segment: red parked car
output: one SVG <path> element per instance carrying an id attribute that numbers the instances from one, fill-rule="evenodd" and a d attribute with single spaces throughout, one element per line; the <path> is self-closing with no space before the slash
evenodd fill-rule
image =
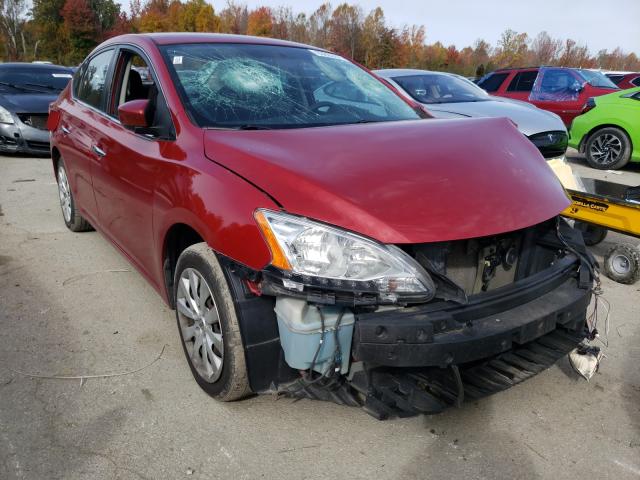
<path id="1" fill-rule="evenodd" d="M 638 87 L 640 86 L 640 72 L 608 72 L 604 74 L 615 84 L 621 89 L 626 89 Z"/>
<path id="2" fill-rule="evenodd" d="M 52 153 L 64 221 L 73 232 L 95 228 L 120 249 L 174 309 L 188 364 L 199 386 L 220 401 L 236 400 L 254 392 L 273 392 L 361 406 L 377 417 L 431 412 L 511 386 L 551 365 L 585 338 L 585 312 L 591 296 L 593 260 L 585 250 L 581 235 L 558 216 L 570 203 L 562 187 L 533 144 L 507 119 L 432 120 L 363 68 L 342 57 L 314 47 L 263 38 L 202 34 L 151 34 L 116 37 L 100 45 L 84 62 L 49 113 Z M 146 65 L 150 80 L 145 83 L 132 65 Z"/>
<path id="3" fill-rule="evenodd" d="M 490 73 L 478 81 L 478 85 L 490 94 L 528 102 L 559 115 L 568 127 L 573 119 L 582 112 L 589 98 L 611 93 L 619 88 L 601 72 L 591 70 L 559 67 L 536 67 L 534 68 L 523 68 L 501 69 Z"/>

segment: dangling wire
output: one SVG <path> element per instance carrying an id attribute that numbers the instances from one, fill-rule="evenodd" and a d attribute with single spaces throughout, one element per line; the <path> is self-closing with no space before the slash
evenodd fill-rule
<path id="1" fill-rule="evenodd" d="M 587 324 L 589 331 L 589 341 L 597 339 L 601 342 L 603 346 L 608 347 L 608 337 L 610 326 L 610 318 L 611 306 L 609 302 L 603 295 L 603 291 L 598 268 L 589 259 L 579 252 L 566 241 L 560 230 L 560 217 L 556 218 L 556 230 L 558 238 L 566 248 L 577 256 L 581 261 L 581 265 L 586 265 L 589 270 L 591 275 L 594 280 L 594 284 L 591 289 L 594 298 L 593 305 L 593 311 L 587 315 Z M 602 305 L 604 312 L 604 337 L 600 336 L 597 326 L 599 319 L 599 305 Z"/>

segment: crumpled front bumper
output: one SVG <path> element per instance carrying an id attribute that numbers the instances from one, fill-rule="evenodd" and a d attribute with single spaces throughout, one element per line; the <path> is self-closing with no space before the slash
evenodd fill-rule
<path id="1" fill-rule="evenodd" d="M 12 124 L 6 124 L 0 123 L 0 153 L 22 153 L 36 155 L 50 155 L 50 139 L 48 131 L 32 127 L 23 123 L 14 115 L 16 123 Z"/>
<path id="2" fill-rule="evenodd" d="M 557 329 L 579 333 L 584 330 L 586 313 L 591 297 L 591 289 L 579 287 L 577 276 L 577 259 L 572 256 L 558 261 L 552 269 L 541 272 L 509 286 L 469 298 L 468 305 L 447 303 L 439 307 L 428 304 L 418 307 L 358 314 L 356 320 L 352 353 L 356 359 L 372 366 L 399 367 L 444 367 L 472 362 L 490 357 L 509 350 L 516 345 L 523 345 Z"/>

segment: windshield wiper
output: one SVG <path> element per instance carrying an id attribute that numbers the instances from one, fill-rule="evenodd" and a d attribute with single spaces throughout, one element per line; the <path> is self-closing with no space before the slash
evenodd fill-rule
<path id="1" fill-rule="evenodd" d="M 231 127 L 231 129 L 242 130 L 271 130 L 274 128 L 268 126 L 252 124 L 242 124 L 244 125 L 240 125 Z"/>
<path id="2" fill-rule="evenodd" d="M 29 91 L 29 90 L 19 85 L 13 84 L 14 83 L 4 82 L 0 81 L 0 85 L 5 86 L 7 86 L 14 89 L 24 91 Z"/>
<path id="3" fill-rule="evenodd" d="M 50 90 L 61 91 L 61 90 L 53 86 L 49 85 L 32 83 L 25 83 L 24 85 L 26 86 L 30 86 L 34 87 L 47 89 Z"/>

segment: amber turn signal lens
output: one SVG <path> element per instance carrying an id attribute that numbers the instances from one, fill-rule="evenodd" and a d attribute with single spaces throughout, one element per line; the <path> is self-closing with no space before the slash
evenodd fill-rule
<path id="1" fill-rule="evenodd" d="M 271 265 L 272 265 L 283 270 L 292 270 L 292 267 L 278 243 L 274 234 L 263 212 L 257 211 L 255 214 L 255 218 L 270 249 L 272 258 Z"/>

